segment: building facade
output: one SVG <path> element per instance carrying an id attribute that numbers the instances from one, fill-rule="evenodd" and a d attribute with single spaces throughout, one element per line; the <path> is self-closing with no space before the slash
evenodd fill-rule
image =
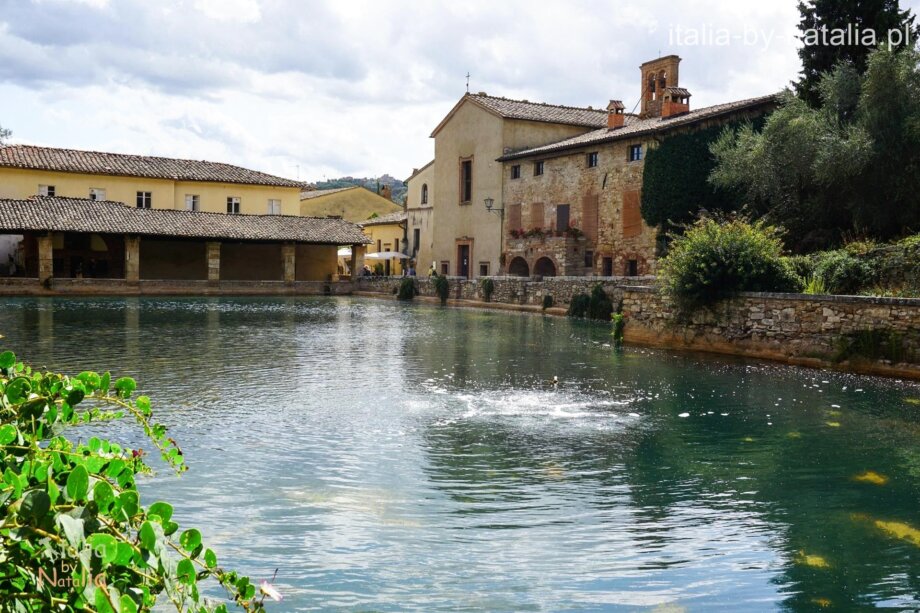
<path id="1" fill-rule="evenodd" d="M 425 273 L 433 267 L 436 271 L 439 267 L 433 256 L 433 220 L 434 166 L 434 159 L 420 169 L 414 169 L 412 174 L 405 182 L 407 186 L 406 204 L 407 222 L 407 232 L 409 244 L 408 254 L 412 259 L 414 265 L 419 274 Z"/>
<path id="2" fill-rule="evenodd" d="M 379 274 L 387 276 L 396 275 L 402 275 L 409 265 L 408 259 L 387 256 L 386 254 L 393 253 L 408 255 L 409 247 L 405 244 L 407 213 L 401 210 L 394 213 L 378 216 L 358 224 L 370 240 L 365 262 L 375 274 Z"/>

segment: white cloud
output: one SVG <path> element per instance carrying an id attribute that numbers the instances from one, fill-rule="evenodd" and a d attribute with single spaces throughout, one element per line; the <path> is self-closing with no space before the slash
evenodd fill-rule
<path id="1" fill-rule="evenodd" d="M 471 72 L 471 90 L 558 103 L 602 107 L 612 97 L 634 104 L 639 94 L 639 64 L 662 52 L 682 55 L 681 84 L 692 90 L 695 107 L 776 91 L 794 78 L 798 70 L 794 33 L 798 15 L 793 3 L 749 3 L 709 0 L 675 3 L 671 0 L 568 2 L 469 0 L 463 3 L 353 0 L 200 0 L 85 2 L 0 0 L 0 124 L 13 129 L 16 140 L 56 145 L 223 160 L 283 175 L 314 179 L 339 175 L 390 174 L 402 176 L 429 160 L 434 146 L 426 136 L 464 91 L 466 72 Z M 673 27 L 700 28 L 710 25 L 741 36 L 747 27 L 775 33 L 769 43 L 678 46 L 668 39 Z"/>

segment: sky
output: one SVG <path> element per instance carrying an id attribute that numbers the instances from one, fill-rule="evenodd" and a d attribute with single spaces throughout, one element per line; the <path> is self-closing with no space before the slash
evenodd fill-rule
<path id="1" fill-rule="evenodd" d="M 502 1 L 348 0 L 0 0 L 0 125 L 14 132 L 10 142 L 228 162 L 290 178 L 313 181 L 342 176 L 406 176 L 433 158 L 434 142 L 428 135 L 465 92 L 468 72 L 470 92 L 602 109 L 610 99 L 622 99 L 630 110 L 639 99 L 639 63 L 671 52 L 681 56 L 680 85 L 692 91 L 691 109 L 779 91 L 799 72 L 796 1 L 688 0 Z"/>

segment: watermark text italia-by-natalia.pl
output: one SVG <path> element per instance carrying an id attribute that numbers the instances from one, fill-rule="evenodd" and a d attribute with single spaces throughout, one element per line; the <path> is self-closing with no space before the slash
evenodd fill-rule
<path id="1" fill-rule="evenodd" d="M 760 47 L 766 50 L 777 44 L 801 43 L 807 46 L 864 46 L 874 48 L 882 44 L 898 47 L 907 44 L 914 46 L 918 42 L 908 26 L 880 33 L 851 23 L 845 28 L 813 28 L 802 31 L 779 32 L 774 29 L 745 25 L 742 29 L 723 27 L 705 23 L 697 26 L 688 26 L 680 24 L 670 24 L 668 31 L 668 45 L 680 47 L 705 46 L 717 47 L 739 45 Z"/>

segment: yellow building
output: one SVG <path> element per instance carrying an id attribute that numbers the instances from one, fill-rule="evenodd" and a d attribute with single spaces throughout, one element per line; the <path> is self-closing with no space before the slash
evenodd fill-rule
<path id="1" fill-rule="evenodd" d="M 136 207 L 221 213 L 299 215 L 299 196 L 303 183 L 224 163 L 20 145 L 0 146 L 0 198 L 22 199 L 37 195 L 42 196 L 114 201 Z"/>
<path id="2" fill-rule="evenodd" d="M 300 195 L 300 214 L 304 216 L 317 217 L 337 217 L 356 223 L 366 221 L 373 215 L 385 215 L 403 210 L 402 206 L 385 197 L 359 186 L 341 188 L 303 191 Z"/>
<path id="3" fill-rule="evenodd" d="M 407 190 L 406 210 L 407 214 L 407 236 L 409 243 L 409 254 L 414 261 L 419 274 L 424 274 L 433 266 L 438 269 L 433 256 L 433 216 L 432 195 L 434 191 L 434 160 L 419 169 L 413 169 L 412 175 L 406 180 Z"/>
<path id="4" fill-rule="evenodd" d="M 358 224 L 371 241 L 368 247 L 369 252 L 365 262 L 372 272 L 388 276 L 393 275 L 401 275 L 404 269 L 411 265 L 409 260 L 398 258 L 390 258 L 384 254 L 391 253 L 408 253 L 408 246 L 405 242 L 405 236 L 407 215 L 405 211 L 400 211 L 376 217 Z M 383 254 L 375 257 L 375 254 Z"/>

